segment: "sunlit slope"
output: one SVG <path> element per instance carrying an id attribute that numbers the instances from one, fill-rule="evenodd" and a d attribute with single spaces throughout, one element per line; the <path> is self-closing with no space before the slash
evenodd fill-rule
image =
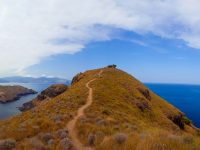
<path id="1" fill-rule="evenodd" d="M 75 117 L 78 109 L 85 104 L 88 96 L 88 90 L 86 85 L 90 80 L 97 79 L 90 83 L 90 86 L 93 90 L 92 103 L 85 111 L 85 115 L 80 118 L 76 124 L 76 132 L 77 136 L 83 145 L 89 146 L 93 149 L 100 149 L 104 150 L 109 149 L 139 149 L 147 149 L 158 150 L 163 148 L 168 149 L 178 148 L 179 149 L 198 149 L 198 131 L 194 128 L 189 120 L 176 108 L 153 93 L 140 82 L 130 75 L 120 70 L 110 67 L 87 71 L 85 73 L 81 73 L 74 77 L 72 84 L 64 93 L 54 98 L 42 101 L 38 106 L 33 109 L 11 118 L 0 122 L 0 150 L 1 150 L 1 144 L 6 140 L 12 144 L 18 149 L 29 149 L 33 148 L 38 149 L 63 149 L 63 146 L 73 149 L 73 141 L 70 140 L 70 136 L 67 131 L 67 123 Z M 97 74 L 102 70 L 101 77 Z"/>

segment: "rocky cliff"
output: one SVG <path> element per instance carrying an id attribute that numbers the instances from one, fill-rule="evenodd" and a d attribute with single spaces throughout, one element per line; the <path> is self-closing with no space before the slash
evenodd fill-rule
<path id="1" fill-rule="evenodd" d="M 43 92 L 36 101 L 41 103 L 32 109 L 22 113 L 22 114 L 0 122 L 0 150 L 7 149 L 15 149 L 19 150 L 24 149 L 64 150 L 68 149 L 77 150 L 87 149 L 106 150 L 196 150 L 200 149 L 199 131 L 194 127 L 189 119 L 179 110 L 152 92 L 140 82 L 132 76 L 121 70 L 111 67 L 107 67 L 94 70 L 90 70 L 79 74 L 75 77 L 71 85 L 61 94 L 54 94 L 54 92 Z"/>
<path id="2" fill-rule="evenodd" d="M 36 98 L 30 101 L 23 104 L 23 106 L 19 107 L 20 112 L 21 111 L 25 111 L 29 110 L 33 108 L 37 105 L 42 101 L 46 100 L 51 99 L 61 94 L 67 90 L 68 86 L 63 84 L 56 84 L 52 85 L 46 89 L 41 92 Z"/>

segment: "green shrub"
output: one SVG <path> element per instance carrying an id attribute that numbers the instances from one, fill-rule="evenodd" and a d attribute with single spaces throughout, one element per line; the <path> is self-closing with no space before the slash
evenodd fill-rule
<path id="1" fill-rule="evenodd" d="M 188 125 L 192 124 L 192 121 L 188 118 L 185 116 L 184 117 L 183 115 L 182 120 L 183 123 Z"/>

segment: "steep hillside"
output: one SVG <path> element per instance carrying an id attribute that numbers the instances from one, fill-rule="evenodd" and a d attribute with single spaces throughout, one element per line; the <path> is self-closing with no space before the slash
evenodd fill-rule
<path id="1" fill-rule="evenodd" d="M 61 94 L 66 91 L 68 86 L 64 84 L 54 84 L 52 85 L 46 89 L 41 92 L 36 98 L 30 101 L 23 104 L 23 106 L 19 107 L 19 110 L 22 111 L 26 111 L 31 109 L 35 107 L 41 103 L 42 101 L 46 100 L 51 99 Z"/>
<path id="2" fill-rule="evenodd" d="M 44 99 L 38 106 L 19 115 L 0 122 L 0 150 L 16 148 L 17 150 L 26 149 L 42 149 L 59 150 L 74 149 L 121 150 L 167 150 L 178 149 L 183 150 L 200 149 L 199 143 L 198 131 L 184 114 L 174 107 L 156 95 L 148 89 L 141 83 L 129 74 L 115 68 L 115 66 L 108 66 L 110 67 L 87 71 L 74 77 L 72 84 L 65 92 L 51 99 Z"/>

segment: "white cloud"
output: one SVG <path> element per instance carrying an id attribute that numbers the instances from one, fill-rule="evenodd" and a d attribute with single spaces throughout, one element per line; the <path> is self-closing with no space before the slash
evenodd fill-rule
<path id="1" fill-rule="evenodd" d="M 112 28 L 118 28 L 144 34 L 150 32 L 158 36 L 183 40 L 190 46 L 196 48 L 200 48 L 200 0 L 83 0 L 31 0 L 20 0 L 16 1 L 10 0 L 0 0 L 0 75 L 14 74 L 22 71 L 26 68 L 39 62 L 46 57 L 62 53 L 74 53 L 81 50 L 85 44 L 95 41 L 109 40 L 115 37 Z"/>

